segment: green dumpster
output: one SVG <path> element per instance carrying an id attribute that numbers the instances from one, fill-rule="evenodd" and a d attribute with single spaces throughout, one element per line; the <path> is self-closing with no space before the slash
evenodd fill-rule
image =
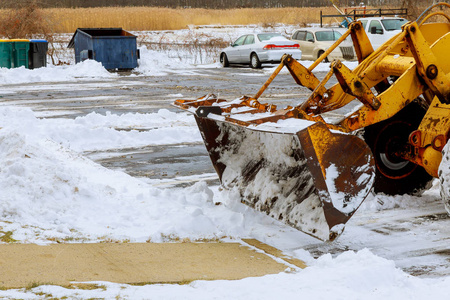
<path id="1" fill-rule="evenodd" d="M 24 66 L 28 69 L 28 57 L 29 47 L 30 43 L 29 40 L 23 39 L 13 39 L 9 40 L 0 40 L 0 67 L 13 68 L 17 67 Z"/>
<path id="2" fill-rule="evenodd" d="M 0 40 L 0 67 L 4 67 L 11 68 L 12 63 L 12 55 L 13 43 L 9 40 Z"/>

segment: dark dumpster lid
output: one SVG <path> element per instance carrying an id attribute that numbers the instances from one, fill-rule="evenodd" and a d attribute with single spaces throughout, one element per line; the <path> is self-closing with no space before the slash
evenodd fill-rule
<path id="1" fill-rule="evenodd" d="M 136 36 L 126 31 L 121 28 L 78 28 L 75 32 L 67 47 L 70 48 L 74 48 L 74 43 L 75 37 L 78 32 L 82 32 L 92 37 L 96 37 L 117 36 L 125 36 L 134 37 Z"/>
<path id="2" fill-rule="evenodd" d="M 31 39 L 30 42 L 37 43 L 48 43 L 48 41 L 43 39 Z"/>

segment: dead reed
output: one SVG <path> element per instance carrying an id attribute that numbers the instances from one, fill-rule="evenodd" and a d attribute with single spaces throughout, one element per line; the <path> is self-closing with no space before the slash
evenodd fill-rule
<path id="1" fill-rule="evenodd" d="M 232 9 L 224 10 L 202 9 L 178 9 L 147 7 L 105 7 L 101 8 L 72 8 L 44 9 L 51 17 L 55 25 L 54 32 L 74 32 L 76 28 L 89 27 L 121 27 L 127 30 L 137 31 L 148 30 L 172 30 L 183 29 L 190 25 L 238 25 L 259 24 L 269 27 L 275 23 L 295 24 L 304 25 L 308 23 L 318 23 L 320 20 L 320 13 L 321 9 L 325 14 L 335 13 L 334 9 L 329 7 L 319 8 L 283 8 L 261 9 Z M 336 22 L 330 19 L 329 22 Z"/>

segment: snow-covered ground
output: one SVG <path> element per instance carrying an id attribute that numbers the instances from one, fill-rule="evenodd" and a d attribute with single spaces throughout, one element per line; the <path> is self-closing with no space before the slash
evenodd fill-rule
<path id="1" fill-rule="evenodd" d="M 0 69 L 0 233 L 12 232 L 11 238 L 21 243 L 88 242 L 110 241 L 127 242 L 160 242 L 187 239 L 192 240 L 219 239 L 238 241 L 243 238 L 256 238 L 306 262 L 307 269 L 234 281 L 197 281 L 184 285 L 159 284 L 139 286 L 99 282 L 100 288 L 92 290 L 68 289 L 57 286 L 45 285 L 27 290 L 0 290 L 0 298 L 27 299 L 44 298 L 49 295 L 56 298 L 180 299 L 405 299 L 446 298 L 450 291 L 448 256 L 423 259 L 420 254 L 403 255 L 409 244 L 417 244 L 413 250 L 435 246 L 448 250 L 449 219 L 439 222 L 423 218 L 426 214 L 441 216 L 445 210 L 440 200 L 438 184 L 420 197 L 400 196 L 370 195 L 347 225 L 346 232 L 333 244 L 324 244 L 241 204 L 236 193 L 220 189 L 201 180 L 185 188 L 161 185 L 161 181 L 129 176 L 120 170 L 107 169 L 87 158 L 85 153 L 92 151 L 105 151 L 123 148 L 188 143 L 202 143 L 194 118 L 184 112 L 177 112 L 161 109 L 154 113 L 129 112 L 121 114 L 92 112 L 73 118 L 56 117 L 46 118 L 43 112 L 33 111 L 33 103 L 17 105 L 8 99 L 20 90 L 20 84 L 33 84 L 33 88 L 48 91 L 52 89 L 73 89 L 72 82 L 85 83 L 92 81 L 98 90 L 115 84 L 119 78 L 128 77 L 139 79 L 147 76 L 198 75 L 205 69 L 220 68 L 216 62 L 199 65 L 180 56 L 177 60 L 169 53 L 151 50 L 141 47 L 140 67 L 130 74 L 108 73 L 98 62 L 86 61 L 78 65 L 54 66 L 33 70 L 23 69 Z M 405 272 L 415 265 L 421 268 L 429 264 L 442 271 L 419 277 Z M 397 229 L 391 238 L 372 229 L 381 222 Z M 223 33 L 233 39 L 248 29 L 238 27 L 225 29 Z M 322 254 L 333 248 L 341 248 L 338 255 Z M 329 64 L 320 64 L 317 71 L 327 71 Z M 210 34 L 210 29 L 200 28 L 200 33 Z M 185 36 L 184 32 L 173 32 L 173 36 Z M 182 98 L 183 94 L 172 94 L 173 98 Z M 265 68 L 264 73 L 270 74 L 273 68 Z M 164 34 L 169 41 L 177 38 Z"/>

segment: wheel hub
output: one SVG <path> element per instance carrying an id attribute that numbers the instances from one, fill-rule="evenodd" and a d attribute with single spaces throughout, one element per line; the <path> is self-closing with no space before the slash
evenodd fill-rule
<path id="1" fill-rule="evenodd" d="M 409 162 L 407 161 L 399 162 L 395 162 L 391 161 L 389 156 L 384 153 L 380 153 L 380 158 L 383 164 L 387 167 L 392 170 L 399 170 L 405 167 Z"/>
<path id="2" fill-rule="evenodd" d="M 406 177 L 414 171 L 416 165 L 399 157 L 398 153 L 400 153 L 404 145 L 407 141 L 407 137 L 410 130 L 410 124 L 401 121 L 399 122 L 395 122 L 388 125 L 379 132 L 377 138 L 376 155 L 375 159 L 378 170 L 385 176 L 389 178 L 396 179 Z"/>

